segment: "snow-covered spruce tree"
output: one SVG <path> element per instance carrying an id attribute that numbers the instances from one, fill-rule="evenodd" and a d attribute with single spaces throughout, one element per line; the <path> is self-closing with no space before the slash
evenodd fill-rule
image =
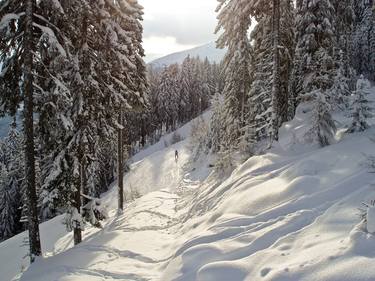
<path id="1" fill-rule="evenodd" d="M 101 50 L 105 55 L 105 59 L 108 66 L 108 76 L 103 80 L 108 83 L 110 102 L 107 107 L 110 108 L 116 108 L 117 121 L 113 123 L 117 126 L 117 150 L 119 189 L 119 209 L 122 210 L 123 206 L 123 181 L 122 183 L 124 164 L 124 128 L 124 111 L 138 111 L 145 108 L 146 101 L 145 96 L 147 84 L 145 75 L 146 68 L 142 58 L 144 54 L 142 46 L 142 27 L 140 22 L 142 19 L 142 7 L 135 1 L 105 1 L 102 9 L 106 12 L 102 14 L 101 25 L 106 44 L 101 44 Z"/>
<path id="2" fill-rule="evenodd" d="M 148 135 L 151 140 L 151 144 L 158 142 L 162 134 L 162 131 L 160 127 L 161 119 L 159 115 L 158 106 L 157 108 L 158 102 L 158 94 L 159 96 L 158 87 L 160 78 L 159 71 L 150 67 L 147 72 L 149 85 L 148 100 L 148 104 L 146 121 L 148 124 L 148 131 L 149 129 Z M 180 99 L 183 100 L 183 95 Z M 186 117 L 184 115 L 183 119 Z"/>
<path id="3" fill-rule="evenodd" d="M 223 30 L 217 42 L 219 48 L 227 47 L 227 52 L 224 58 L 223 66 L 225 78 L 225 82 L 223 91 L 224 101 L 224 105 L 222 117 L 223 131 L 223 136 L 221 146 L 221 150 L 233 150 L 238 146 L 243 130 L 245 119 L 245 106 L 247 94 L 250 88 L 250 79 L 251 48 L 248 36 L 248 32 L 251 22 L 251 11 L 254 7 L 252 1 L 230 1 L 228 2 L 220 0 L 217 10 L 219 12 L 218 19 L 217 33 Z"/>
<path id="4" fill-rule="evenodd" d="M 287 121 L 288 105 L 288 96 L 282 96 L 281 87 L 281 82 L 280 55 L 279 51 L 280 41 L 280 0 L 272 0 L 272 19 L 273 55 L 273 61 L 272 65 L 273 69 L 272 80 L 272 111 L 271 115 L 270 136 L 271 141 L 274 140 L 278 140 L 278 129 L 283 122 Z"/>
<path id="5" fill-rule="evenodd" d="M 179 97 L 179 88 L 178 84 L 179 74 L 179 65 L 175 64 L 165 68 L 161 75 L 160 82 L 158 89 L 158 104 L 157 108 L 163 124 L 167 133 L 176 128 L 176 122 L 178 118 L 180 100 Z"/>
<path id="6" fill-rule="evenodd" d="M 373 117 L 371 102 L 367 98 L 369 91 L 370 86 L 370 82 L 361 75 L 361 77 L 357 81 L 356 89 L 353 94 L 354 100 L 351 109 L 352 113 L 351 113 L 353 120 L 351 125 L 347 132 L 351 133 L 364 131 L 370 127 L 367 121 L 369 118 Z"/>
<path id="7" fill-rule="evenodd" d="M 20 222 L 21 216 L 21 209 L 23 202 L 22 190 L 24 175 L 23 176 L 24 164 L 22 150 L 23 141 L 22 137 L 16 129 L 14 125 L 12 125 L 6 138 L 0 142 L 0 165 L 1 169 L 0 174 L 1 174 L 0 181 L 0 215 L 1 219 L 0 228 L 0 240 L 9 238 L 22 231 L 22 223 Z"/>
<path id="8" fill-rule="evenodd" d="M 40 256 L 41 252 L 37 206 L 35 163 L 34 122 L 34 98 L 38 93 L 43 92 L 45 85 L 38 85 L 36 71 L 42 62 L 39 58 L 52 49 L 56 52 L 63 50 L 47 18 L 40 12 L 45 12 L 39 8 L 40 1 L 28 0 L 23 1 L 1 1 L 0 18 L 1 18 L 0 29 L 0 61 L 2 65 L 0 72 L 0 89 L 1 95 L 0 100 L 2 107 L 2 113 L 15 114 L 20 103 L 24 103 L 24 115 L 25 155 L 25 177 L 28 209 L 27 213 L 28 219 L 30 254 L 31 262 L 33 262 L 36 256 Z M 54 47 L 48 50 L 42 42 Z M 47 69 L 49 65 L 44 65 Z"/>
<path id="9" fill-rule="evenodd" d="M 272 46 L 272 35 L 271 16 L 264 16 L 258 20 L 258 22 L 251 34 L 251 38 L 254 43 L 253 52 L 253 58 L 251 72 L 252 70 L 252 81 L 249 93 L 249 104 L 248 106 L 251 110 L 249 118 L 248 117 L 250 127 L 254 127 L 256 132 L 256 139 L 259 140 L 263 139 L 269 136 L 269 129 L 271 122 L 272 106 L 272 65 L 273 61 Z"/>
<path id="10" fill-rule="evenodd" d="M 204 91 L 206 91 L 205 95 L 204 93 L 205 102 L 208 103 L 209 99 L 213 97 L 216 92 L 216 87 L 213 70 L 213 66 L 209 61 L 207 57 L 203 60 L 202 67 L 202 79 Z M 207 107 L 206 103 L 203 107 Z"/>
<path id="11" fill-rule="evenodd" d="M 183 121 L 186 121 L 194 115 L 193 112 L 194 107 L 193 100 L 193 70 L 193 60 L 189 57 L 191 56 L 187 56 L 181 65 L 181 69 L 179 75 L 179 82 L 180 88 L 179 92 L 181 96 L 181 104 L 184 108 L 184 112 L 182 117 Z"/>
<path id="12" fill-rule="evenodd" d="M 288 99 L 289 95 L 288 86 L 292 68 L 294 45 L 293 6 L 291 1 L 281 1 L 280 5 L 279 38 L 278 42 L 279 63 L 275 63 L 276 52 L 275 54 L 274 29 L 273 24 L 277 25 L 273 19 L 272 7 L 258 16 L 258 23 L 251 34 L 251 39 L 254 43 L 253 51 L 252 74 L 252 84 L 249 95 L 249 108 L 253 109 L 249 119 L 251 124 L 249 127 L 254 129 L 257 140 L 272 136 L 277 139 L 277 131 L 281 124 L 288 119 Z M 277 93 L 272 95 L 274 84 L 272 78 L 276 70 L 280 77 L 280 81 L 276 83 L 278 88 Z M 273 120 L 272 116 L 277 116 L 277 120 Z M 252 108 L 251 103 L 255 105 Z"/>
<path id="13" fill-rule="evenodd" d="M 331 93 L 334 95 L 333 100 L 336 106 L 342 108 L 344 107 L 345 98 L 348 94 L 349 88 L 352 84 L 350 79 L 353 74 L 350 61 L 352 54 L 352 34 L 355 17 L 354 12 L 354 0 L 348 0 L 340 1 L 336 0 L 331 0 L 332 5 L 335 10 L 335 12 L 330 20 L 335 30 L 333 40 L 333 58 L 336 70 L 333 87 Z M 290 117 L 294 116 L 294 111 L 300 100 L 304 85 L 303 73 L 306 57 L 304 57 L 304 52 L 298 49 L 301 45 L 297 46 L 292 77 L 289 85 L 290 91 L 290 102 L 291 104 Z M 296 22 L 301 23 L 306 17 L 305 1 L 297 1 L 297 17 Z M 301 42 L 302 38 L 306 33 L 305 29 L 297 28 L 296 37 L 297 42 Z M 305 23 L 304 27 L 308 26 Z"/>
<path id="14" fill-rule="evenodd" d="M 373 54 L 375 51 L 375 13 L 373 9 L 373 0 L 359 0 L 354 2 L 354 9 L 356 16 L 353 38 L 352 64 L 357 72 L 357 73 L 361 73 L 367 78 L 371 80 L 375 80 L 374 74 L 375 72 L 375 59 Z"/>
<path id="15" fill-rule="evenodd" d="M 293 79 L 300 79 L 301 83 L 297 88 L 300 90 L 299 97 L 311 103 L 314 108 L 312 112 L 313 123 L 309 135 L 321 145 L 324 146 L 329 144 L 336 129 L 329 111 L 331 99 L 330 90 L 333 84 L 333 77 L 335 73 L 333 57 L 334 39 L 334 27 L 333 23 L 334 19 L 334 9 L 330 0 L 313 1 L 305 0 L 301 6 L 297 18 L 297 44 L 296 51 L 297 61 L 300 65 L 296 66 L 300 75 Z"/>
<path id="16" fill-rule="evenodd" d="M 217 92 L 213 98 L 212 105 L 212 114 L 209 126 L 210 126 L 209 141 L 210 139 L 209 148 L 212 153 L 219 153 L 223 135 L 223 126 L 222 121 L 223 119 L 221 115 L 223 114 L 223 97 L 218 93 Z"/>
<path id="17" fill-rule="evenodd" d="M 199 57 L 195 59 L 194 80 L 195 84 L 194 88 L 197 94 L 197 99 L 196 97 L 198 104 L 197 110 L 195 113 L 196 116 L 200 115 L 201 113 L 209 107 L 209 102 L 211 98 L 211 90 L 208 84 L 208 75 L 209 71 L 210 71 L 208 62 L 202 61 Z"/>
<path id="18" fill-rule="evenodd" d="M 56 29 L 56 37 L 62 42 L 60 46 L 55 46 L 44 39 L 39 42 L 42 50 L 40 57 L 41 63 L 36 70 L 38 74 L 36 81 L 38 86 L 43 89 L 35 98 L 36 110 L 39 114 L 37 126 L 38 148 L 38 154 L 40 157 L 41 179 L 41 189 L 39 197 L 41 209 L 40 214 L 42 220 L 46 220 L 64 212 L 69 200 L 69 196 L 73 182 L 72 170 L 67 156 L 70 149 L 68 145 L 73 133 L 73 122 L 71 113 L 71 109 L 73 104 L 73 96 L 71 92 L 72 74 L 74 72 L 72 36 L 72 32 L 76 30 L 73 20 L 69 19 L 70 9 L 66 2 L 43 0 L 39 2 L 39 8 L 44 14 L 44 18 L 48 19 L 52 28 Z M 48 64 L 48 68 L 44 66 Z"/>
<path id="19" fill-rule="evenodd" d="M 354 0 L 332 0 L 332 4 L 335 10 L 335 18 L 334 22 L 335 28 L 335 38 L 336 47 L 339 51 L 341 57 L 337 57 L 342 63 L 341 67 L 344 75 L 346 78 L 350 78 L 351 73 L 350 72 L 352 51 L 353 44 L 352 39 L 353 39 L 352 35 L 354 28 L 355 19 L 354 6 Z"/>
<path id="20" fill-rule="evenodd" d="M 212 75 L 214 80 L 215 92 L 216 93 L 222 93 L 223 91 L 225 78 L 224 80 L 224 71 L 222 71 L 222 63 L 216 64 L 218 63 L 213 63 L 212 68 Z"/>
<path id="21" fill-rule="evenodd" d="M 11 188 L 8 184 L 9 180 L 8 172 L 4 164 L 0 162 L 0 223 L 0 241 L 7 239 L 15 235 L 18 227 L 17 218 L 19 219 L 19 215 L 17 210 L 19 198 L 19 195 L 15 193 L 17 191 Z"/>
<path id="22" fill-rule="evenodd" d="M 310 141 L 319 143 L 321 146 L 325 146 L 329 145 L 333 142 L 336 131 L 336 126 L 332 118 L 331 113 L 331 105 L 327 102 L 326 97 L 326 93 L 322 92 L 319 89 L 309 93 L 312 100 L 313 106 L 311 125 L 311 128 L 307 134 L 307 137 Z"/>
<path id="23" fill-rule="evenodd" d="M 74 125 L 73 135 L 68 145 L 71 149 L 69 155 L 73 155 L 70 160 L 72 163 L 75 189 L 71 196 L 72 207 L 78 211 L 71 214 L 80 213 L 82 199 L 85 206 L 91 189 L 88 183 L 98 182 L 90 179 L 96 176 L 97 169 L 102 169 L 100 162 L 96 163 L 99 150 L 103 139 L 114 136 L 114 132 L 119 129 L 123 130 L 122 125 L 118 123 L 119 109 L 122 108 L 128 110 L 141 107 L 144 102 L 146 86 L 145 67 L 142 59 L 143 51 L 141 45 L 142 29 L 139 21 L 141 17 L 141 8 L 136 1 L 126 1 L 91 3 L 81 1 L 77 7 L 81 17 L 74 16 L 79 22 L 80 30 L 74 44 L 74 73 L 72 81 L 72 89 L 75 93 L 71 115 Z M 81 239 L 80 219 L 74 230 L 76 245 Z M 81 194 L 87 195 L 81 199 Z M 76 214 L 72 218 L 77 218 Z"/>
<path id="24" fill-rule="evenodd" d="M 333 84 L 330 93 L 332 101 L 331 103 L 334 108 L 338 108 L 344 110 L 348 108 L 349 104 L 349 99 L 351 91 L 350 90 L 350 80 L 346 75 L 352 74 L 350 70 L 347 66 L 347 61 L 344 51 L 335 48 L 334 60 L 336 64 L 335 69 L 336 67 L 335 75 L 333 79 Z"/>
<path id="25" fill-rule="evenodd" d="M 179 85 L 181 98 L 180 111 L 181 118 L 184 122 L 192 119 L 208 108 L 210 99 L 214 89 L 211 83 L 211 71 L 212 73 L 211 64 L 206 60 L 202 61 L 198 58 L 191 58 L 189 55 L 182 63 L 179 73 Z"/>
<path id="26" fill-rule="evenodd" d="M 207 154 L 208 153 L 209 131 L 209 127 L 208 125 L 202 117 L 199 117 L 193 121 L 191 127 L 191 135 L 189 145 L 189 149 L 190 149 L 192 153 L 192 157 L 193 161 L 197 161 L 201 155 Z"/>
<path id="27" fill-rule="evenodd" d="M 63 81 L 56 90 L 50 87 L 50 91 L 60 93 L 61 97 L 67 96 L 69 98 L 55 98 L 56 107 L 51 106 L 55 111 L 49 112 L 47 106 L 41 115 L 45 122 L 41 123 L 40 130 L 42 138 L 41 154 L 45 157 L 42 161 L 43 173 L 42 179 L 43 215 L 48 216 L 53 216 L 61 210 L 62 212 L 70 208 L 75 208 L 71 213 L 79 214 L 81 207 L 81 193 L 87 193 L 87 177 L 86 173 L 90 153 L 98 140 L 95 136 L 109 128 L 104 121 L 105 116 L 103 107 L 105 94 L 98 85 L 103 85 L 99 79 L 94 67 L 95 63 L 102 62 L 102 56 L 96 56 L 97 47 L 100 43 L 98 34 L 99 26 L 96 15 L 99 14 L 99 7 L 93 3 L 82 1 L 68 3 L 64 1 L 59 7 L 63 16 L 60 20 L 55 18 L 51 14 L 55 26 L 59 27 L 59 36 L 65 38 L 67 57 L 65 63 L 55 64 L 62 69 L 52 69 L 58 73 L 65 73 L 60 77 Z M 72 217 L 76 220 L 74 234 L 75 244 L 81 240 L 80 220 L 76 215 Z M 60 137 L 58 142 L 49 141 L 51 136 L 49 132 L 55 133 Z M 47 148 L 46 143 L 50 145 L 47 151 L 42 151 Z M 96 28 L 89 29 L 89 25 Z M 59 129 L 63 132 L 55 132 Z M 48 1 L 47 6 L 52 2 Z"/>

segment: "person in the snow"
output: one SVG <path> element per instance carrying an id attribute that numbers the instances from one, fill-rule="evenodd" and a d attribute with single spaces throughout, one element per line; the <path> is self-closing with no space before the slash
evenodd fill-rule
<path id="1" fill-rule="evenodd" d="M 175 154 L 175 160 L 177 163 L 178 157 L 178 151 L 176 149 Z"/>

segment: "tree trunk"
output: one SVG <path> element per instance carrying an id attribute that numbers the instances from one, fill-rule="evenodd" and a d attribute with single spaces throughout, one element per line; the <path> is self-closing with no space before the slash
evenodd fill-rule
<path id="1" fill-rule="evenodd" d="M 118 131 L 117 149 L 118 151 L 117 167 L 118 171 L 118 208 L 119 212 L 123 212 L 124 197 L 123 176 L 124 178 L 123 163 L 123 128 L 119 128 Z M 118 122 L 122 127 L 123 125 L 122 110 L 121 106 L 120 106 L 118 118 Z"/>
<path id="2" fill-rule="evenodd" d="M 82 144 L 82 149 L 81 147 L 82 153 L 80 167 L 80 182 L 81 190 L 83 194 L 88 196 L 89 194 L 88 186 L 87 183 L 87 179 L 86 170 L 87 164 L 86 149 L 85 144 Z M 89 199 L 85 197 L 84 196 L 81 200 L 83 206 L 85 206 L 88 202 L 89 204 Z"/>
<path id="3" fill-rule="evenodd" d="M 80 213 L 81 207 L 81 182 L 80 182 L 76 185 L 76 189 L 77 189 L 74 195 L 74 206 L 72 207 L 76 208 L 77 212 Z M 74 240 L 74 245 L 77 245 L 82 242 L 82 234 L 81 225 L 76 225 L 74 228 L 73 232 Z"/>
<path id="4" fill-rule="evenodd" d="M 145 120 L 142 116 L 141 121 L 141 147 L 144 148 L 146 144 L 146 131 L 145 124 Z"/>
<path id="5" fill-rule="evenodd" d="M 281 98 L 280 63 L 280 56 L 279 52 L 280 38 L 280 0 L 273 0 L 273 40 L 274 40 L 273 44 L 274 52 L 273 78 L 272 101 L 273 112 L 272 115 L 272 125 L 271 123 L 272 129 L 271 136 L 272 140 L 278 140 L 278 131 L 281 121 L 283 113 L 284 114 L 281 110 L 283 99 Z"/>
<path id="6" fill-rule="evenodd" d="M 77 180 L 76 189 L 77 189 L 74 195 L 74 200 L 73 205 L 76 209 L 79 214 L 81 214 L 82 201 L 81 197 L 81 193 L 84 193 L 86 188 L 85 171 L 85 165 L 84 161 L 85 153 L 85 144 L 86 140 L 84 140 L 86 123 L 84 116 L 79 116 L 78 125 L 79 130 L 81 130 L 81 134 L 77 154 L 79 161 L 79 180 Z M 87 38 L 88 20 L 87 15 L 85 12 L 82 19 L 81 33 L 80 50 L 80 67 L 81 75 L 83 78 L 83 83 L 86 83 L 85 79 L 87 78 L 89 73 L 90 67 L 87 62 L 89 59 L 85 50 L 85 44 L 87 44 Z M 77 225 L 74 229 L 74 244 L 76 245 L 82 242 L 82 232 L 81 225 Z M 86 84 L 82 84 L 79 90 L 83 92 L 82 93 L 83 99 L 87 94 Z"/>
<path id="7" fill-rule="evenodd" d="M 34 46 L 33 39 L 33 22 L 34 0 L 28 0 L 26 3 L 25 40 L 24 54 L 25 72 L 24 76 L 25 82 L 25 87 L 24 91 L 25 96 L 24 103 L 24 121 L 25 143 L 25 174 L 28 203 L 28 223 L 30 252 L 30 262 L 34 262 L 36 256 L 41 256 L 41 247 L 39 229 L 39 224 L 37 206 L 36 184 L 35 173 L 35 152 L 33 120 L 33 52 Z"/>

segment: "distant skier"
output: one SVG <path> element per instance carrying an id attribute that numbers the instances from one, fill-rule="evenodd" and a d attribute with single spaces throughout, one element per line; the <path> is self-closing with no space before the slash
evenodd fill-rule
<path id="1" fill-rule="evenodd" d="M 178 160 L 179 154 L 178 156 L 178 152 L 176 149 L 175 154 L 175 159 L 176 163 Z"/>

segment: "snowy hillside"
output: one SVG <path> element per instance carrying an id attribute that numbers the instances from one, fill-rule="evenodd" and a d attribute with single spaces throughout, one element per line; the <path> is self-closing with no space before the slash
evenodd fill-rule
<path id="1" fill-rule="evenodd" d="M 137 280 L 188 281 L 258 281 L 262 280 L 293 281 L 310 280 L 329 281 L 357 281 L 374 280 L 375 270 L 372 264 L 375 257 L 374 236 L 366 232 L 366 225 L 361 222 L 358 209 L 362 202 L 369 202 L 375 198 L 375 181 L 373 171 L 368 164 L 368 156 L 374 155 L 374 128 L 359 134 L 344 134 L 345 126 L 351 121 L 344 116 L 336 115 L 340 129 L 336 137 L 336 144 L 323 148 L 300 142 L 311 113 L 301 105 L 295 119 L 281 128 L 281 141 L 264 155 L 253 157 L 235 170 L 230 177 L 222 181 L 209 172 L 209 160 L 189 165 L 188 139 L 166 148 L 160 143 L 136 156 L 132 171 L 125 177 L 126 189 L 137 189 L 145 195 L 128 205 L 123 215 L 116 215 L 116 189 L 102 197 L 110 209 L 110 218 L 103 229 L 95 233 L 92 229 L 87 229 L 85 241 L 78 246 L 62 252 L 66 248 L 70 248 L 71 234 L 60 233 L 61 237 L 53 248 L 62 253 L 37 262 L 22 276 L 21 281 Z M 1 243 L 0 260 L 12 260 L 15 255 L 3 250 L 11 243 L 14 250 L 22 239 L 18 238 Z M 58 231 L 52 222 L 42 227 L 43 232 Z M 179 130 L 181 134 L 187 136 L 190 124 Z M 7 272 L 7 264 L 0 264 L 0 272 Z M 176 148 L 180 154 L 178 162 L 173 159 Z M 8 274 L 6 281 L 14 275 Z"/>
<path id="2" fill-rule="evenodd" d="M 194 57 L 201 57 L 199 58 L 204 59 L 207 57 L 210 62 L 214 62 L 219 63 L 223 58 L 225 54 L 225 50 L 219 49 L 216 48 L 216 44 L 214 42 L 201 46 L 188 50 L 176 53 L 171 54 L 161 58 L 154 60 L 148 64 L 156 68 L 170 65 L 176 63 L 181 64 L 187 56 Z"/>
<path id="3" fill-rule="evenodd" d="M 173 133 L 165 136 L 157 143 L 143 150 L 133 157 L 133 162 L 131 172 L 126 175 L 124 180 L 126 193 L 126 197 L 134 196 L 129 193 L 136 189 L 139 195 L 170 188 L 172 190 L 181 183 L 181 178 L 184 174 L 180 170 L 188 159 L 189 153 L 186 148 L 189 140 L 187 138 L 190 134 L 191 122 L 178 129 L 178 133 L 185 141 L 166 148 L 165 145 L 171 142 Z M 1 281 L 18 280 L 22 271 L 28 267 L 29 263 L 27 237 L 27 233 L 24 232 L 0 243 L 0 265 Z M 63 216 L 60 216 L 40 225 L 43 252 L 45 257 L 50 257 L 65 251 L 73 247 L 72 233 L 67 233 L 63 224 L 62 225 Z M 83 233 L 85 239 L 89 240 L 93 239 L 95 232 L 100 236 L 106 231 L 107 227 L 113 226 L 115 221 L 122 219 L 127 221 L 130 209 L 138 208 L 136 206 L 141 205 L 140 215 L 144 210 L 149 208 L 155 199 L 151 194 L 151 199 L 147 197 L 142 198 L 138 201 L 131 204 L 126 211 L 124 216 L 120 217 L 116 217 L 117 201 L 117 187 L 115 182 L 112 190 L 103 196 L 103 200 L 109 211 L 110 219 L 106 222 L 104 230 L 88 227 Z M 179 151 L 179 161 L 178 166 L 175 162 L 174 157 L 175 148 Z M 210 112 L 206 112 L 202 117 L 207 121 L 210 117 Z M 144 222 L 151 229 L 149 218 L 147 216 Z M 151 233 L 151 237 L 145 238 L 150 241 L 154 240 Z M 75 259 L 70 259 L 74 265 L 78 261 Z M 156 193 L 156 197 L 160 197 L 160 193 Z M 125 231 L 127 237 L 130 231 Z M 133 220 L 138 220 L 136 215 Z M 149 213 L 152 218 L 152 211 Z M 29 280 L 27 277 L 22 280 Z M 144 178 L 147 173 L 148 177 Z M 46 279 L 50 281 L 54 279 Z"/>

